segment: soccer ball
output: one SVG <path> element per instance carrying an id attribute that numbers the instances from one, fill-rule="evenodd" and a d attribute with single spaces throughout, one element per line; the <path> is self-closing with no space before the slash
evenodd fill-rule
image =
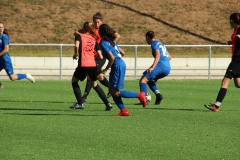
<path id="1" fill-rule="evenodd" d="M 151 102 L 151 95 L 148 93 L 147 97 L 146 95 L 147 100 L 147 104 Z"/>

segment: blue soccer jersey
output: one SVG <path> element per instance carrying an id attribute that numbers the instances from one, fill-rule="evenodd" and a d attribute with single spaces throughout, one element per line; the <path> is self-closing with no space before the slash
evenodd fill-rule
<path id="1" fill-rule="evenodd" d="M 165 46 L 160 42 L 156 40 L 151 43 L 152 54 L 154 58 L 156 57 L 155 52 L 157 50 L 158 50 L 160 54 L 160 58 L 157 65 L 156 66 L 153 70 L 152 72 L 148 73 L 147 71 L 143 72 L 143 73 L 149 81 L 155 80 L 155 81 L 161 78 L 165 77 L 170 73 L 170 69 L 171 69 L 169 60 L 168 56 L 168 52 Z"/>
<path id="2" fill-rule="evenodd" d="M 168 56 L 168 52 L 165 46 L 160 42 L 156 40 L 151 43 L 152 54 L 154 58 L 156 57 L 155 52 L 155 50 L 158 50 L 160 54 L 160 58 L 158 64 L 163 64 L 165 66 L 170 68 L 170 64 Z"/>
<path id="3" fill-rule="evenodd" d="M 109 81 L 112 87 L 116 89 L 120 89 L 124 88 L 124 82 L 126 69 L 126 65 L 122 58 L 122 55 L 120 54 L 119 47 L 116 42 L 114 47 L 108 41 L 104 40 L 102 40 L 100 44 L 102 49 L 102 55 L 107 59 L 109 59 L 108 54 L 110 52 L 113 54 L 114 58 L 114 62 L 111 67 L 111 70 L 109 74 Z"/>
<path id="4" fill-rule="evenodd" d="M 8 74 L 11 75 L 14 73 L 14 70 L 13 70 L 11 58 L 8 52 L 2 56 L 0 56 L 0 72 L 3 69 L 5 69 Z M 0 51 L 1 53 L 4 49 L 5 45 L 9 45 L 9 37 L 5 34 L 1 34 L 0 37 Z"/>

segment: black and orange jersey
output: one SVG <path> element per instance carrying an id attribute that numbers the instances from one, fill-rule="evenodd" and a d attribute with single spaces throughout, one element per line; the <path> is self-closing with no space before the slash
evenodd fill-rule
<path id="1" fill-rule="evenodd" d="M 78 65 L 81 67 L 95 67 L 96 65 L 95 59 L 94 56 L 96 51 L 100 50 L 100 48 L 98 44 L 95 39 L 91 35 L 85 34 L 82 34 L 75 36 L 75 41 L 79 41 L 80 42 L 79 49 L 79 56 Z"/>

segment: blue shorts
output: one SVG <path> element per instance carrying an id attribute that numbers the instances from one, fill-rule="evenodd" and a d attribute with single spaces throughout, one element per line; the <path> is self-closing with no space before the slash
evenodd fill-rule
<path id="1" fill-rule="evenodd" d="M 122 63 L 114 64 L 112 65 L 111 70 L 109 76 L 109 81 L 111 85 L 112 88 L 116 89 L 120 90 L 118 89 L 123 89 L 124 87 L 124 82 L 126 70 L 126 65 L 124 61 L 120 62 Z"/>
<path id="2" fill-rule="evenodd" d="M 0 62 L 0 72 L 2 69 L 6 69 L 5 70 L 8 75 L 13 75 L 14 73 L 14 71 L 11 59 L 8 60 L 8 61 L 1 59 Z"/>
<path id="3" fill-rule="evenodd" d="M 170 68 L 167 67 L 163 65 L 157 65 L 153 70 L 152 72 L 148 73 L 147 70 L 143 72 L 143 75 L 150 81 L 155 81 L 155 82 L 159 79 L 166 77 L 170 72 Z"/>

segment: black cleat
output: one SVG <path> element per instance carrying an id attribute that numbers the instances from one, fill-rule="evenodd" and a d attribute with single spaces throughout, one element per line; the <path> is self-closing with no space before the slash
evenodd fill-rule
<path id="1" fill-rule="evenodd" d="M 161 101 L 162 101 L 163 97 L 159 92 L 157 95 L 156 93 L 156 98 L 155 105 L 160 105 Z"/>
<path id="2" fill-rule="evenodd" d="M 108 103 L 105 110 L 108 111 L 112 110 L 113 106 L 112 107 L 111 103 Z"/>
<path id="3" fill-rule="evenodd" d="M 84 108 L 83 104 L 80 105 L 78 103 L 74 104 L 75 105 L 68 107 L 71 109 L 84 109 Z"/>

